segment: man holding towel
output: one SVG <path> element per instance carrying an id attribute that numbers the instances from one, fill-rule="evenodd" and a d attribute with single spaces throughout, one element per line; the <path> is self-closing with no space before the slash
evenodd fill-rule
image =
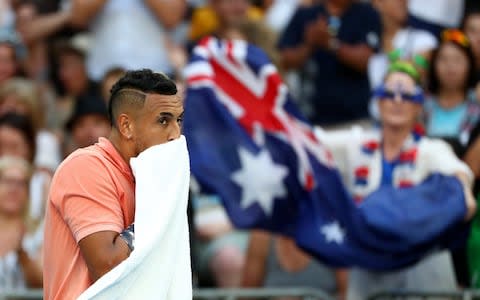
<path id="1" fill-rule="evenodd" d="M 109 115 L 112 126 L 112 131 L 108 138 L 101 138 L 95 145 L 75 151 L 59 166 L 53 179 L 47 206 L 45 226 L 44 271 L 44 299 L 75 299 L 99 278 L 128 257 L 134 248 L 134 239 L 133 224 L 135 209 L 135 181 L 129 164 L 130 158 L 135 157 L 149 147 L 178 139 L 181 133 L 181 123 L 183 115 L 183 102 L 173 81 L 164 75 L 147 69 L 128 72 L 112 87 L 109 106 Z"/>

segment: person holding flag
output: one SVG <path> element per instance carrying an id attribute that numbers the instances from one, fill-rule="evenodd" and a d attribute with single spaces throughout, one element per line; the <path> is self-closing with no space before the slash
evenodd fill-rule
<path id="1" fill-rule="evenodd" d="M 370 130 L 355 128 L 349 130 L 333 132 L 326 132 L 320 129 L 316 131 L 318 137 L 332 152 L 336 161 L 341 162 L 341 171 L 345 185 L 358 205 L 362 205 L 363 198 L 382 186 L 393 186 L 399 188 L 409 188 L 419 183 L 431 174 L 438 173 L 455 176 L 462 183 L 469 205 L 474 206 L 473 196 L 471 192 L 472 174 L 468 166 L 458 159 L 451 148 L 443 141 L 424 137 L 417 123 L 422 111 L 424 96 L 419 84 L 420 76 L 412 64 L 405 61 L 396 61 L 390 67 L 383 84 L 376 89 L 374 95 L 378 101 L 381 119 L 381 127 Z M 441 251 L 428 256 L 416 265 L 392 272 L 381 272 L 355 268 L 349 272 L 348 300 L 365 299 L 374 292 L 396 289 L 427 290 L 436 289 L 455 290 L 456 282 L 452 262 L 448 251 Z"/>
<path id="2" fill-rule="evenodd" d="M 430 140 L 414 132 L 416 117 L 420 114 L 423 95 L 418 86 L 418 76 L 408 63 L 396 63 L 387 77 L 386 84 L 377 91 L 385 117 L 381 130 L 363 132 L 357 128 L 343 133 L 328 133 L 314 129 L 298 111 L 293 100 L 276 69 L 262 50 L 242 40 L 222 40 L 207 37 L 197 45 L 185 70 L 187 85 L 185 107 L 184 132 L 188 142 L 192 173 L 203 191 L 218 194 L 232 222 L 236 227 L 261 229 L 292 238 L 299 247 L 316 259 L 334 268 L 356 267 L 381 272 L 398 270 L 409 266 L 423 259 L 435 249 L 450 247 L 465 235 L 467 225 L 464 221 L 474 215 L 475 205 L 470 190 L 471 171 L 464 164 L 457 160 L 449 148 L 441 142 Z"/>

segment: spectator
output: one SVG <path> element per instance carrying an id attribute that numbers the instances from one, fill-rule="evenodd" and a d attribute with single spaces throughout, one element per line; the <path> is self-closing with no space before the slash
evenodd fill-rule
<path id="1" fill-rule="evenodd" d="M 368 101 L 370 94 L 367 72 L 368 61 L 371 56 L 379 47 L 381 27 L 379 16 L 370 4 L 360 3 L 350 0 L 328 0 L 323 3 L 307 7 L 299 7 L 280 39 L 279 46 L 281 50 L 281 60 L 286 70 L 297 69 L 303 69 L 301 89 L 304 93 L 300 97 L 312 107 L 312 111 L 306 113 L 314 123 L 325 125 L 337 125 L 368 119 Z"/>
<path id="2" fill-rule="evenodd" d="M 276 48 L 276 44 L 278 40 L 278 35 L 268 27 L 262 22 L 248 19 L 244 19 L 246 20 L 240 21 L 225 31 L 225 39 L 239 39 L 247 41 L 247 42 L 260 48 L 267 54 L 269 58 L 272 62 L 277 68 L 277 69 L 281 69 L 278 49 Z"/>
<path id="3" fill-rule="evenodd" d="M 110 97 L 110 91 L 113 86 L 126 72 L 126 70 L 120 67 L 114 67 L 106 72 L 102 79 L 102 80 L 100 84 L 100 88 L 102 97 L 106 105 L 108 106 L 109 101 Z"/>
<path id="4" fill-rule="evenodd" d="M 437 47 L 437 41 L 435 37 L 427 31 L 417 29 L 408 26 L 408 4 L 407 0 L 373 0 L 373 4 L 380 14 L 383 26 L 381 51 L 373 56 L 368 63 L 370 84 L 374 88 L 381 84 L 388 69 L 389 61 L 387 54 L 395 51 L 396 59 L 411 60 L 415 60 L 419 62 L 416 64 L 426 70 L 428 67 L 427 62 L 431 55 L 432 50 Z"/>
<path id="5" fill-rule="evenodd" d="M 82 27 L 89 27 L 92 34 L 92 45 L 87 56 L 87 68 L 90 78 L 96 81 L 101 80 L 107 70 L 118 66 L 129 69 L 149 68 L 169 74 L 173 71 L 169 61 L 166 45 L 170 33 L 183 21 L 183 17 L 186 11 L 186 0 L 166 1 L 147 0 L 143 1 L 133 0 L 95 0 L 91 1 L 77 0 L 72 0 L 71 11 L 75 12 L 72 17 L 72 24 Z"/>
<path id="6" fill-rule="evenodd" d="M 40 259 L 41 245 L 33 241 L 32 228 L 28 218 L 28 184 L 31 170 L 28 162 L 20 158 L 8 156 L 2 156 L 0 159 L 0 222 L 2 229 L 0 236 L 0 270 L 0 290 L 35 288 L 42 288 L 42 267 Z"/>
<path id="7" fill-rule="evenodd" d="M 480 216 L 478 212 L 471 224 L 471 228 L 466 250 L 467 254 L 468 278 L 469 287 L 475 289 L 480 288 L 480 260 L 478 255 L 480 248 Z M 465 161 L 471 169 L 475 178 L 475 182 L 473 191 L 477 199 L 477 203 L 480 203 L 480 122 L 477 122 L 476 126 L 472 131 L 464 158 Z"/>
<path id="8" fill-rule="evenodd" d="M 250 236 L 244 275 L 243 282 L 243 287 L 297 287 L 316 288 L 325 292 L 333 297 L 337 295 L 339 299 L 345 299 L 347 283 L 345 271 L 334 271 L 321 263 L 316 261 L 297 247 L 294 241 L 290 238 L 280 236 L 276 236 L 260 231 L 253 231 Z"/>
<path id="9" fill-rule="evenodd" d="M 254 20 L 260 20 L 262 16 L 261 11 L 257 8 L 251 5 L 248 0 L 239 0 L 235 1 L 225 0 L 210 0 L 209 5 L 197 8 L 194 10 L 191 23 L 189 36 L 190 40 L 194 42 L 207 35 L 216 35 L 223 38 L 223 32 L 230 30 L 232 26 L 234 26 L 247 19 Z"/>
<path id="10" fill-rule="evenodd" d="M 455 29 L 442 31 L 440 46 L 434 51 L 428 77 L 430 96 L 425 103 L 425 122 L 428 136 L 441 138 L 450 144 L 459 158 L 464 158 L 472 131 L 480 119 L 480 105 L 475 99 L 472 90 L 475 86 L 476 78 L 475 62 L 470 42 L 467 36 L 459 30 Z M 469 287 L 468 267 L 465 244 L 452 251 L 457 282 L 461 287 Z"/>
<path id="11" fill-rule="evenodd" d="M 38 105 L 42 111 L 42 119 L 44 119 L 46 127 L 53 130 L 59 127 L 55 122 L 55 113 L 51 113 L 56 110 L 56 99 L 55 90 L 52 84 L 49 80 L 50 75 L 55 77 L 56 70 L 51 66 L 51 62 L 55 59 L 50 60 L 52 55 L 53 41 L 53 36 L 67 26 L 70 17 L 68 12 L 54 12 L 44 13 L 41 9 L 42 5 L 38 1 L 32 0 L 19 0 L 12 2 L 15 13 L 15 27 L 27 49 L 28 54 L 22 61 L 22 69 L 25 76 L 34 82 L 37 87 L 39 98 Z M 48 1 L 42 1 L 43 5 Z"/>
<path id="12" fill-rule="evenodd" d="M 248 242 L 248 232 L 235 229 L 231 223 L 217 195 L 211 195 L 197 194 L 192 200 L 195 229 L 197 240 L 195 244 L 195 259 L 198 270 L 199 284 L 205 286 L 212 285 L 223 288 L 230 287 L 240 287 L 245 261 L 245 255 Z"/>
<path id="13" fill-rule="evenodd" d="M 37 44 L 37 42 L 45 43 L 46 39 L 59 32 L 68 26 L 71 19 L 71 11 L 67 9 L 63 10 L 49 11 L 46 13 L 41 9 L 43 4 L 48 1 L 43 1 L 41 2 L 33 0 L 21 0 L 16 2 L 15 8 L 17 17 L 16 24 L 17 29 L 21 36 L 25 44 L 30 45 Z M 57 2 L 64 2 L 66 1 L 59 0 Z"/>
<path id="14" fill-rule="evenodd" d="M 20 74 L 21 72 L 21 61 L 25 58 L 26 54 L 26 49 L 20 40 L 18 36 L 12 29 L 4 28 L 0 28 L 0 84 L 8 79 Z"/>
<path id="15" fill-rule="evenodd" d="M 29 151 L 29 156 L 22 156 L 33 164 L 33 173 L 31 178 L 29 203 L 30 217 L 35 220 L 39 225 L 38 231 L 41 232 L 42 228 L 42 224 L 49 187 L 52 176 L 61 159 L 60 150 L 60 144 L 58 138 L 52 133 L 44 128 L 43 123 L 43 107 L 40 107 L 38 92 L 35 85 L 29 80 L 18 78 L 12 78 L 0 86 L 0 116 L 13 113 L 23 116 L 29 119 L 28 125 L 24 124 L 23 126 L 33 126 L 34 150 Z M 26 123 L 18 118 L 17 118 L 11 122 Z M 19 155 L 14 153 L 9 153 L 12 155 Z M 31 138 L 29 133 L 28 138 Z"/>
<path id="16" fill-rule="evenodd" d="M 38 91 L 34 83 L 26 79 L 16 77 L 8 80 L 0 86 L 0 115 L 10 112 L 14 112 L 28 116 L 31 120 L 36 129 L 43 128 L 44 123 L 41 103 L 38 98 Z"/>
<path id="17" fill-rule="evenodd" d="M 425 103 L 426 132 L 430 136 L 443 138 L 450 143 L 459 157 L 463 157 L 469 138 L 471 132 L 480 118 L 480 108 L 478 104 L 471 96 L 470 89 L 475 85 L 475 73 L 474 60 L 469 41 L 467 37 L 460 30 L 446 30 L 442 35 L 442 40 L 438 48 L 434 51 L 428 77 L 430 96 Z"/>
<path id="18" fill-rule="evenodd" d="M 29 118 L 23 115 L 19 115 L 14 113 L 8 113 L 0 117 L 0 157 L 4 155 L 18 157 L 27 160 L 30 164 L 34 161 L 38 164 L 33 171 L 30 184 L 29 211 L 29 218 L 38 225 L 37 233 L 42 235 L 42 222 L 45 208 L 46 194 L 49 188 L 49 184 L 53 171 L 47 167 L 41 167 L 47 165 L 42 163 L 55 159 L 55 151 L 49 150 L 47 159 L 40 158 L 36 151 L 36 145 L 39 140 L 37 135 L 37 142 L 35 139 L 35 130 Z"/>
<path id="19" fill-rule="evenodd" d="M 266 1 L 265 14 L 264 19 L 266 24 L 273 30 L 278 33 L 282 33 L 289 22 L 291 18 L 295 12 L 298 6 L 302 5 L 306 6 L 308 5 L 312 5 L 312 0 L 300 0 L 278 1 L 272 0 L 270 1 Z"/>
<path id="20" fill-rule="evenodd" d="M 87 95 L 96 96 L 99 92 L 99 88 L 96 83 L 89 79 L 85 63 L 85 59 L 88 49 L 88 36 L 84 35 L 77 35 L 71 39 L 58 42 L 56 49 L 56 55 L 58 62 L 58 71 L 59 83 L 58 90 L 60 97 L 57 102 L 55 115 L 57 116 L 57 127 L 65 123 L 70 116 L 75 105 L 75 99 L 80 96 Z"/>
<path id="21" fill-rule="evenodd" d="M 342 172 L 347 189 L 359 203 L 368 195 L 381 186 L 408 187 L 419 183 L 433 173 L 441 173 L 447 175 L 455 175 L 463 183 L 465 195 L 471 208 L 475 204 L 471 190 L 471 172 L 467 166 L 457 158 L 448 144 L 440 140 L 429 139 L 415 132 L 415 125 L 422 111 L 423 93 L 419 85 L 420 76 L 412 64 L 399 61 L 391 65 L 384 84 L 376 90 L 379 106 L 382 125 L 380 130 L 363 130 L 359 128 L 338 132 L 319 132 L 319 138 L 331 149 L 336 161 L 341 162 Z M 430 255 L 415 265 L 393 272 L 372 271 L 354 268 L 350 270 L 348 282 L 348 299 L 367 299 L 370 294 L 386 290 L 410 289 L 419 291 L 428 290 L 433 287 L 443 290 L 454 290 L 456 286 L 452 263 L 447 250 Z"/>
<path id="22" fill-rule="evenodd" d="M 20 157 L 32 163 L 34 158 L 36 148 L 35 139 L 35 130 L 29 118 L 25 116 L 12 113 L 8 113 L 0 116 L 0 156 L 4 156 L 4 155 Z"/>
<path id="23" fill-rule="evenodd" d="M 100 137 L 108 137 L 111 126 L 108 118 L 107 107 L 101 98 L 97 97 L 80 97 L 75 103 L 75 108 L 72 115 L 66 124 L 66 129 L 71 135 L 73 145 L 71 145 L 69 151 L 64 155 L 66 156 L 78 148 L 86 147 L 92 145 L 97 142 Z"/>
<path id="24" fill-rule="evenodd" d="M 38 13 L 34 0 L 23 0 L 16 3 L 15 8 L 15 29 L 18 33 L 28 52 L 28 54 L 23 61 L 22 68 L 26 76 L 31 79 L 40 81 L 46 79 L 48 63 L 47 50 L 47 46 L 44 40 L 40 39 L 33 39 L 28 31 L 33 20 L 37 17 Z"/>
<path id="25" fill-rule="evenodd" d="M 447 28 L 457 28 L 460 24 L 461 19 L 464 11 L 465 0 L 409 0 L 409 6 L 410 18 L 409 22 L 411 26 L 431 32 L 435 36 L 439 38 L 442 31 Z"/>
<path id="26" fill-rule="evenodd" d="M 478 82 L 480 79 L 480 8 L 473 10 L 467 11 L 462 24 L 462 28 L 465 33 L 469 39 L 471 43 L 471 48 L 475 58 L 475 66 L 477 83 L 475 91 L 477 101 L 480 100 L 480 85 Z"/>
<path id="27" fill-rule="evenodd" d="M 475 289 L 480 288 L 480 260 L 478 254 L 480 250 L 480 214 L 477 213 L 471 224 L 471 228 L 466 250 L 467 254 L 468 278 L 469 287 Z M 477 204 L 480 203 L 480 128 L 480 121 L 473 130 L 470 139 L 464 159 L 465 161 L 471 169 L 475 177 L 474 193 L 477 199 Z"/>
<path id="28" fill-rule="evenodd" d="M 48 169 L 52 172 L 60 162 L 59 148 L 60 148 L 58 139 L 49 131 L 45 129 L 43 117 L 44 111 L 38 96 L 38 92 L 35 85 L 29 80 L 18 78 L 12 78 L 0 86 L 0 115 L 8 113 L 14 113 L 26 116 L 34 126 L 38 146 L 45 145 L 46 138 L 49 141 L 46 149 L 48 154 L 44 153 L 45 149 L 41 147 L 37 147 L 37 157 L 35 157 L 35 166 Z"/>
<path id="29" fill-rule="evenodd" d="M 3 1 L 1 2 L 0 3 L 0 28 L 4 28 L 13 27 L 14 19 L 15 19 L 15 15 L 11 6 L 11 3 L 8 1 Z"/>

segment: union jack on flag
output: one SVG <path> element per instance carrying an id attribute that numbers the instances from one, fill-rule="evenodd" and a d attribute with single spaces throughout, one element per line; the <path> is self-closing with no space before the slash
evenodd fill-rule
<path id="1" fill-rule="evenodd" d="M 274 135 L 290 144 L 293 148 L 298 159 L 299 167 L 299 179 L 305 189 L 309 190 L 313 189 L 314 181 L 312 171 L 307 152 L 323 163 L 331 166 L 333 162 L 331 155 L 319 142 L 314 135 L 312 129 L 293 107 L 286 107 L 291 105 L 287 89 L 275 67 L 258 48 L 253 47 L 242 41 L 237 40 L 221 41 L 214 38 L 206 38 L 200 42 L 194 51 L 194 59 L 187 69 L 186 74 L 188 85 L 193 88 L 204 87 L 210 87 L 216 90 L 218 99 L 229 111 L 259 147 L 264 145 L 262 132 Z"/>
<path id="2" fill-rule="evenodd" d="M 368 197 L 357 207 L 343 185 L 330 153 L 313 134 L 311 126 L 297 110 L 285 84 L 265 53 L 259 48 L 240 40 L 228 41 L 207 37 L 195 47 L 190 61 L 185 70 L 187 85 L 185 104 L 184 133 L 186 137 L 190 155 L 192 173 L 205 193 L 219 194 L 231 220 L 237 227 L 264 229 L 292 237 L 298 245 L 314 256 L 333 266 L 349 266 L 356 265 L 376 270 L 395 269 L 415 262 L 434 246 L 451 238 L 447 234 L 465 208 L 458 207 L 459 199 L 442 199 L 434 202 L 428 199 L 443 189 L 447 195 L 459 186 L 446 183 L 443 177 L 435 177 L 425 184 L 406 190 L 382 189 Z M 411 235 L 418 223 L 413 222 L 430 218 L 444 208 L 452 218 L 444 218 L 428 230 Z M 418 213 L 419 218 L 404 219 Z M 420 209 L 419 203 L 426 204 Z"/>

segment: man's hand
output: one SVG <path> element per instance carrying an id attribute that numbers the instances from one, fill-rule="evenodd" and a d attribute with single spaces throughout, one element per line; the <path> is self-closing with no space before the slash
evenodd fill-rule
<path id="1" fill-rule="evenodd" d="M 317 48 L 328 48 L 328 43 L 331 38 L 328 29 L 328 23 L 325 18 L 320 16 L 314 21 L 308 24 L 307 25 L 304 33 L 305 37 L 305 41 L 307 45 L 314 49 Z"/>
<path id="2" fill-rule="evenodd" d="M 23 249 L 23 240 L 26 232 L 26 228 L 25 224 L 22 224 L 22 227 L 18 230 L 16 240 L 16 251 L 18 259 L 18 262 L 22 268 L 27 286 L 33 288 L 42 288 L 43 284 L 43 269 L 40 260 L 30 257 L 28 253 Z"/>
<path id="3" fill-rule="evenodd" d="M 91 20 L 95 17 L 108 1 L 109 0 L 72 0 L 70 9 L 72 13 L 70 20 L 70 24 L 75 27 L 84 28 L 88 27 Z"/>
<path id="4" fill-rule="evenodd" d="M 167 30 L 171 30 L 177 27 L 181 22 L 186 14 L 188 5 L 186 0 L 164 0 L 160 1 L 156 0 L 143 0 L 157 18 L 157 19 Z"/>
<path id="5" fill-rule="evenodd" d="M 465 215 L 465 220 L 469 220 L 475 215 L 477 208 L 477 204 L 475 199 L 471 190 L 466 190 L 465 193 L 465 199 L 467 210 L 466 217 Z"/>
<path id="6" fill-rule="evenodd" d="M 465 220 L 467 221 L 469 220 L 475 215 L 477 207 L 477 205 L 474 195 L 473 197 L 472 189 L 468 175 L 462 172 L 457 172 L 455 175 L 463 185 L 464 191 L 465 202 L 467 211 L 466 210 Z"/>

